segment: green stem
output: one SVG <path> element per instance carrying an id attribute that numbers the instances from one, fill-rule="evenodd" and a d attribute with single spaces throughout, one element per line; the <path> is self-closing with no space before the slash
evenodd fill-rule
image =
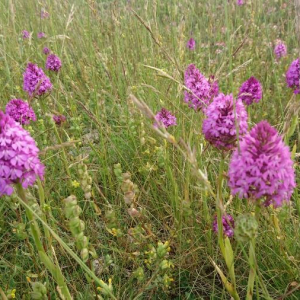
<path id="1" fill-rule="evenodd" d="M 103 281 L 99 279 L 77 255 L 53 230 L 45 221 L 43 221 L 41 217 L 35 212 L 32 209 L 28 204 L 25 197 L 25 200 L 21 197 L 18 198 L 18 199 L 20 203 L 24 206 L 26 210 L 30 210 L 29 211 L 35 218 L 41 222 L 43 226 L 47 227 L 49 231 L 52 235 L 58 242 L 68 253 L 81 267 L 96 283 L 97 284 L 105 290 L 107 290 L 107 284 Z M 110 291 L 106 291 L 112 299 L 116 300 L 117 298 Z M 70 298 L 65 298 L 68 299 Z"/>
<path id="2" fill-rule="evenodd" d="M 16 189 L 19 196 L 19 200 L 23 205 L 26 204 L 25 207 L 26 214 L 30 222 L 30 226 L 32 237 L 36 246 L 40 258 L 42 262 L 50 272 L 56 281 L 59 286 L 61 294 L 65 297 L 65 300 L 72 300 L 72 297 L 66 284 L 62 273 L 59 266 L 56 266 L 49 258 L 45 251 L 41 241 L 41 236 L 39 228 L 37 223 L 34 218 L 33 211 L 29 209 L 28 202 L 26 197 L 25 192 L 21 184 L 17 182 Z"/>
<path id="3" fill-rule="evenodd" d="M 255 250 L 255 238 L 252 238 L 250 242 L 249 255 L 249 261 L 250 269 L 248 281 L 247 292 L 246 300 L 252 300 L 254 292 L 254 285 L 256 273 L 256 269 Z"/>
<path id="4" fill-rule="evenodd" d="M 42 217 L 45 222 L 47 221 L 47 218 L 45 212 L 44 214 L 45 204 L 45 195 L 43 187 L 40 179 L 37 180 L 38 186 L 38 191 L 40 203 L 42 213 Z M 44 230 L 46 237 L 48 245 L 48 248 L 50 251 L 51 247 L 51 240 L 52 242 L 51 236 L 48 229 L 45 227 L 44 226 Z"/>
<path id="5" fill-rule="evenodd" d="M 229 294 L 236 300 L 240 299 L 236 289 L 236 283 L 234 267 L 234 260 L 232 248 L 229 239 L 224 240 L 223 228 L 222 216 L 223 208 L 222 189 L 223 185 L 223 174 L 225 162 L 224 153 L 222 153 L 222 157 L 220 162 L 218 182 L 216 202 L 217 213 L 218 235 L 218 240 L 219 246 L 221 250 L 222 255 L 224 258 L 226 263 L 233 288 L 233 291 Z"/>
<path id="6" fill-rule="evenodd" d="M 223 257 L 225 256 L 225 250 L 223 233 L 222 216 L 223 202 L 222 195 L 223 175 L 224 165 L 224 161 L 223 154 L 222 156 L 219 169 L 219 175 L 218 180 L 217 195 L 216 200 L 217 200 L 216 204 L 217 214 L 218 234 L 218 241 Z"/>
<path id="7" fill-rule="evenodd" d="M 251 239 L 250 243 L 249 254 L 249 258 L 248 263 L 249 261 L 250 271 L 249 273 L 247 290 L 246 300 L 252 300 L 254 293 L 254 285 L 257 271 L 256 268 L 257 266 L 255 252 L 256 239 L 255 236 Z M 261 209 L 260 204 L 257 204 L 255 207 L 255 215 L 258 225 L 259 223 L 260 211 Z"/>
<path id="8" fill-rule="evenodd" d="M 157 266 L 157 268 L 154 273 L 153 273 L 151 277 L 145 285 L 139 290 L 138 295 L 135 296 L 133 300 L 138 300 L 143 294 L 146 290 L 147 288 L 155 278 L 159 272 L 159 266 Z"/>
<path id="9" fill-rule="evenodd" d="M 271 298 L 262 279 L 261 277 L 260 279 L 261 275 L 257 266 L 257 263 L 256 265 L 256 280 L 260 286 L 263 292 L 265 298 L 263 298 L 267 300 L 271 300 L 274 298 Z M 241 248 L 244 255 L 247 259 L 249 262 L 249 257 L 246 252 L 243 246 L 242 248 Z"/>
<path id="10" fill-rule="evenodd" d="M 64 147 L 62 150 L 63 158 L 63 162 L 67 173 L 69 177 L 70 182 L 71 180 L 71 175 L 70 170 L 68 166 L 68 162 L 66 154 Z M 54 128 L 55 134 L 60 144 L 62 144 L 62 141 L 59 133 L 57 129 L 57 127 L 54 123 Z"/>
<path id="11" fill-rule="evenodd" d="M 69 180 L 71 181 L 71 174 L 68 166 L 68 162 L 65 150 L 66 149 L 62 148 L 63 160 L 64 165 L 66 170 L 67 175 L 69 176 Z M 62 144 L 62 141 L 59 133 L 55 124 L 53 124 L 54 131 L 57 138 L 60 144 Z M 41 108 L 43 113 L 45 114 L 47 111 L 45 106 L 44 101 L 41 101 Z"/>

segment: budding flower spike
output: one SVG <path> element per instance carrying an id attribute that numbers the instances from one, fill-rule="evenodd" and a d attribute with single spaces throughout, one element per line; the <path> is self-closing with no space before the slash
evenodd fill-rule
<path id="1" fill-rule="evenodd" d="M 53 119 L 56 125 L 60 125 L 64 123 L 66 121 L 66 117 L 63 115 L 53 115 Z"/>
<path id="2" fill-rule="evenodd" d="M 5 195 L 11 195 L 13 192 L 13 184 L 21 183 L 23 189 L 33 185 L 38 177 L 43 179 L 44 173 L 44 166 L 40 161 L 38 156 L 39 150 L 34 140 L 26 130 L 22 128 L 20 124 L 16 122 L 9 116 L 0 111 L 0 196 Z"/>
<path id="3" fill-rule="evenodd" d="M 242 84 L 239 91 L 238 98 L 242 100 L 244 104 L 249 105 L 251 105 L 253 102 L 258 103 L 262 98 L 262 87 L 260 83 L 256 78 L 252 76 Z"/>
<path id="4" fill-rule="evenodd" d="M 176 117 L 172 115 L 169 111 L 164 108 L 163 108 L 155 115 L 155 119 L 160 122 L 162 123 L 165 128 L 169 128 L 168 127 L 177 125 L 176 121 Z M 154 124 L 155 127 L 158 127 L 158 123 L 156 121 Z"/>
<path id="5" fill-rule="evenodd" d="M 46 47 L 43 48 L 43 53 L 46 55 L 50 54 L 50 49 Z"/>
<path id="6" fill-rule="evenodd" d="M 200 110 L 204 109 L 208 106 L 212 99 L 218 92 L 218 88 L 216 89 L 217 81 L 211 81 L 211 84 L 204 75 L 200 73 L 200 71 L 196 68 L 194 64 L 190 64 L 185 72 L 185 86 L 191 91 L 184 91 L 184 100 L 188 103 L 190 107 L 196 110 Z"/>
<path id="7" fill-rule="evenodd" d="M 30 37 L 30 33 L 26 30 L 24 30 L 23 29 L 22 34 L 23 39 L 28 39 Z"/>
<path id="8" fill-rule="evenodd" d="M 241 100 L 237 99 L 234 104 L 234 99 L 232 95 L 225 95 L 220 93 L 208 107 L 205 112 L 206 118 L 203 122 L 203 126 L 202 130 L 205 137 L 207 141 L 219 149 L 224 150 L 230 150 L 234 148 L 236 144 L 237 136 L 236 128 L 238 125 L 239 131 L 239 137 L 243 136 L 248 130 L 247 118 L 247 113 L 245 108 Z"/>
<path id="9" fill-rule="evenodd" d="M 45 75 L 42 69 L 37 66 L 37 65 L 32 63 L 28 63 L 27 67 L 23 75 L 23 87 L 24 91 L 26 91 L 30 97 L 36 96 L 40 96 L 52 90 L 52 85 L 49 78 Z"/>
<path id="10" fill-rule="evenodd" d="M 43 32 L 39 32 L 37 35 L 38 39 L 41 39 L 46 37 L 46 34 Z"/>
<path id="11" fill-rule="evenodd" d="M 11 99 L 6 106 L 6 111 L 5 109 L 6 114 L 13 118 L 16 122 L 18 122 L 22 125 L 27 125 L 32 121 L 36 121 L 36 116 L 33 110 L 29 105 L 29 104 L 21 99 Z"/>
<path id="12" fill-rule="evenodd" d="M 190 38 L 187 43 L 187 48 L 190 50 L 195 50 L 196 43 L 194 39 L 192 38 Z"/>
<path id="13" fill-rule="evenodd" d="M 272 204 L 276 207 L 282 206 L 284 202 L 289 201 L 295 187 L 295 173 L 293 167 L 293 163 L 289 149 L 285 144 L 275 128 L 265 121 L 261 121 L 241 140 L 239 151 L 238 149 L 233 153 L 229 167 L 229 184 L 232 194 L 244 198 L 256 201 L 263 200 L 264 205 L 268 206 Z"/>
<path id="14" fill-rule="evenodd" d="M 286 74 L 286 80 L 288 87 L 292 88 L 294 90 L 294 94 L 299 94 L 300 92 L 299 83 L 300 77 L 300 73 L 299 58 L 292 62 Z"/>
<path id="15" fill-rule="evenodd" d="M 275 54 L 277 59 L 279 59 L 287 55 L 287 48 L 285 44 L 282 41 L 278 41 L 276 45 L 275 44 L 274 52 Z"/>
<path id="16" fill-rule="evenodd" d="M 54 54 L 50 54 L 47 58 L 46 63 L 46 69 L 57 72 L 59 71 L 62 65 L 60 58 Z"/>

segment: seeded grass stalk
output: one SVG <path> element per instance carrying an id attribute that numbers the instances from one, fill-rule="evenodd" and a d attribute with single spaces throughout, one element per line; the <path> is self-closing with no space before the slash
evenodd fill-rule
<path id="1" fill-rule="evenodd" d="M 42 223 L 59 243 L 68 253 L 81 267 L 86 273 L 90 277 L 103 289 L 103 291 L 113 299 L 116 299 L 112 293 L 112 288 L 103 281 L 98 278 L 86 265 L 66 243 L 52 230 L 50 226 L 39 217 L 37 213 L 33 211 L 31 207 L 28 205 L 26 197 L 23 189 L 20 184 L 15 184 L 19 195 L 18 199 L 21 204 L 25 207 L 27 216 L 31 222 L 31 228 L 34 240 L 38 250 L 40 257 L 42 261 L 57 281 L 60 286 L 61 294 L 67 298 L 65 299 L 72 299 L 68 289 L 65 283 L 64 278 L 59 267 L 54 265 L 48 257 L 44 250 L 43 246 L 40 240 L 40 231 L 36 221 L 32 218 L 34 217 Z"/>
<path id="2" fill-rule="evenodd" d="M 68 288 L 65 282 L 65 279 L 59 266 L 54 264 L 46 253 L 42 244 L 41 239 L 41 233 L 37 223 L 33 217 L 38 215 L 29 207 L 25 192 L 20 183 L 18 183 L 15 185 L 18 194 L 20 203 L 25 207 L 26 214 L 30 222 L 31 233 L 40 258 L 43 263 L 52 275 L 56 281 L 58 285 L 59 289 L 58 290 L 62 297 L 67 300 L 71 300 L 72 298 Z M 44 222 L 43 220 L 43 224 L 47 224 Z"/>

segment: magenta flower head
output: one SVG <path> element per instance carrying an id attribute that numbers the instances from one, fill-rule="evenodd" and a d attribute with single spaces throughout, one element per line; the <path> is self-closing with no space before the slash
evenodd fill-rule
<path id="1" fill-rule="evenodd" d="M 202 130 L 205 137 L 210 143 L 219 149 L 224 150 L 230 150 L 234 148 L 236 144 L 237 136 L 236 131 L 236 127 L 240 128 L 239 129 L 239 136 L 242 137 L 246 133 L 248 129 L 247 118 L 247 113 L 245 108 L 241 100 L 237 99 L 234 104 L 234 99 L 232 95 L 225 95 L 221 92 L 213 101 L 208 107 L 205 113 L 206 114 L 206 118 L 203 122 Z"/>
<path id="2" fill-rule="evenodd" d="M 261 121 L 245 136 L 240 143 L 240 148 L 233 153 L 229 167 L 229 184 L 232 194 L 237 195 L 241 198 L 245 198 L 253 200 L 264 199 L 264 205 L 268 206 L 272 204 L 276 207 L 282 206 L 284 201 L 289 201 L 295 186 L 295 176 L 289 148 L 283 142 L 276 129 L 272 127 L 267 121 Z"/>
<path id="3" fill-rule="evenodd" d="M 16 183 L 21 183 L 24 189 L 33 185 L 37 177 L 43 179 L 44 171 L 44 166 L 40 161 L 38 157 L 39 149 L 38 149 L 34 140 L 26 130 L 22 128 L 20 124 L 16 122 L 9 116 L 0 111 L 0 196 L 5 195 L 10 195 L 13 193 L 13 189 L 12 185 Z"/>
<path id="4" fill-rule="evenodd" d="M 224 235 L 230 238 L 233 237 L 234 233 L 234 228 L 235 226 L 233 217 L 229 214 L 225 214 L 227 215 L 223 215 L 222 218 L 223 231 Z M 213 229 L 217 234 L 218 232 L 218 227 L 217 216 L 215 216 L 213 223 Z"/>
<path id="5" fill-rule="evenodd" d="M 236 4 L 239 6 L 242 6 L 244 3 L 244 1 L 242 0 L 237 0 Z"/>
<path id="6" fill-rule="evenodd" d="M 249 105 L 250 105 L 254 102 L 258 103 L 261 100 L 262 96 L 262 87 L 260 83 L 256 78 L 252 76 L 242 84 L 239 90 L 238 98 L 242 100 L 244 104 Z"/>
<path id="7" fill-rule="evenodd" d="M 28 39 L 30 37 L 30 33 L 26 30 L 24 30 L 23 29 L 22 34 L 23 39 Z"/>
<path id="8" fill-rule="evenodd" d="M 163 108 L 156 114 L 155 119 L 158 121 L 162 123 L 165 128 L 169 128 L 168 127 L 177 125 L 176 120 L 177 120 L 176 117 L 171 114 L 171 112 L 170 112 L 164 108 Z M 159 125 L 156 121 L 154 125 L 156 127 L 158 127 Z"/>
<path id="9" fill-rule="evenodd" d="M 41 39 L 46 37 L 46 34 L 43 32 L 39 32 L 37 35 L 38 38 Z"/>
<path id="10" fill-rule="evenodd" d="M 46 47 L 43 48 L 43 53 L 46 55 L 50 54 L 50 49 Z"/>
<path id="11" fill-rule="evenodd" d="M 196 43 L 194 39 L 192 38 L 190 38 L 187 43 L 187 48 L 191 50 L 195 50 Z"/>
<path id="12" fill-rule="evenodd" d="M 53 115 L 53 119 L 56 125 L 60 125 L 66 121 L 66 117 L 63 115 Z"/>
<path id="13" fill-rule="evenodd" d="M 62 66 L 61 61 L 58 56 L 55 55 L 55 54 L 51 54 L 47 57 L 46 64 L 46 69 L 51 70 L 57 72 L 60 70 L 61 66 Z"/>
<path id="14" fill-rule="evenodd" d="M 45 75 L 42 69 L 37 66 L 37 65 L 32 63 L 28 63 L 27 67 L 23 75 L 23 89 L 28 93 L 30 97 L 38 95 L 39 96 L 51 91 L 52 87 L 52 85 L 49 78 Z"/>
<path id="15" fill-rule="evenodd" d="M 185 75 L 185 86 L 192 92 L 186 91 L 184 93 L 184 101 L 190 104 L 188 105 L 196 110 L 200 110 L 206 108 L 210 102 L 212 97 L 211 92 L 211 87 L 207 79 L 200 72 L 195 66 L 194 64 L 190 64 L 186 70 Z"/>
<path id="16" fill-rule="evenodd" d="M 21 99 L 11 99 L 6 106 L 6 114 L 8 115 L 17 122 L 18 122 L 22 125 L 27 125 L 32 121 L 36 121 L 36 116 L 33 110 L 29 105 L 29 104 Z"/>
<path id="17" fill-rule="evenodd" d="M 281 41 L 280 41 L 275 45 L 274 52 L 275 54 L 277 59 L 279 59 L 287 55 L 287 48 L 285 44 Z"/>
<path id="18" fill-rule="evenodd" d="M 300 76 L 300 72 L 299 59 L 295 59 L 291 64 L 286 74 L 286 80 L 288 87 L 292 88 L 293 89 L 295 94 L 299 94 L 300 92 L 299 84 Z"/>

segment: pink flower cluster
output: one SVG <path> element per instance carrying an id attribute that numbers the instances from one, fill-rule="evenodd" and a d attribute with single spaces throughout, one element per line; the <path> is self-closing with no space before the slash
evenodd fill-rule
<path id="1" fill-rule="evenodd" d="M 28 63 L 27 67 L 23 75 L 24 82 L 23 84 L 23 88 L 29 95 L 30 96 L 42 95 L 52 90 L 52 85 L 49 78 L 45 75 L 42 69 L 37 66 L 37 65 L 32 63 Z"/>
<path id="2" fill-rule="evenodd" d="M 38 32 L 37 36 L 39 39 L 46 38 L 46 34 L 43 32 Z"/>
<path id="3" fill-rule="evenodd" d="M 66 121 L 66 117 L 63 115 L 53 115 L 53 119 L 56 125 L 60 125 Z"/>
<path id="4" fill-rule="evenodd" d="M 241 85 L 237 100 L 233 98 L 232 94 L 226 95 L 219 93 L 218 83 L 211 76 L 208 81 L 192 63 L 186 70 L 184 79 L 186 87 L 190 90 L 184 92 L 184 99 L 193 109 L 204 111 L 205 117 L 203 122 L 202 131 L 207 141 L 218 149 L 227 151 L 234 150 L 229 167 L 229 184 L 232 194 L 240 197 L 263 202 L 265 206 L 272 205 L 276 207 L 281 206 L 290 199 L 296 185 L 292 159 L 289 149 L 284 143 L 275 128 L 265 121 L 259 123 L 248 133 L 247 113 L 244 105 L 250 105 L 254 102 L 259 102 L 262 98 L 262 85 L 253 75 Z M 289 87 L 293 89 L 295 93 L 300 93 L 300 66 L 299 59 L 295 59 L 291 64 L 286 74 L 286 80 Z M 285 50 L 282 44 L 276 51 L 278 57 L 285 55 Z M 239 137 L 239 148 L 236 147 L 236 142 Z M 223 228 L 227 222 L 223 219 Z"/>
<path id="5" fill-rule="evenodd" d="M 192 38 L 190 38 L 187 43 L 187 48 L 191 50 L 195 50 L 196 44 L 195 40 Z"/>
<path id="6" fill-rule="evenodd" d="M 209 104 L 214 96 L 218 95 L 218 85 L 217 81 L 213 81 L 211 85 L 209 80 L 196 68 L 194 64 L 190 64 L 186 70 L 185 75 L 185 86 L 191 91 L 184 91 L 184 98 L 185 102 L 189 103 L 189 106 L 197 110 L 205 109 Z"/>
<path id="7" fill-rule="evenodd" d="M 37 177 L 43 179 L 44 173 L 44 166 L 40 161 L 38 157 L 39 149 L 38 149 L 34 140 L 27 131 L 22 128 L 20 124 L 16 122 L 9 116 L 0 111 L 0 196 L 5 195 L 10 195 L 13 193 L 13 189 L 12 185 L 16 183 L 21 183 L 24 189 L 33 185 Z"/>
<path id="8" fill-rule="evenodd" d="M 24 30 L 23 29 L 22 34 L 23 39 L 28 39 L 30 37 L 30 33 L 26 30 Z"/>
<path id="9" fill-rule="evenodd" d="M 6 114 L 13 118 L 16 122 L 18 122 L 22 125 L 27 125 L 32 121 L 36 121 L 36 116 L 33 110 L 29 105 L 29 104 L 21 99 L 11 99 L 6 106 L 6 111 L 5 109 Z"/>
<path id="10" fill-rule="evenodd" d="M 164 127 L 167 128 L 171 126 L 177 125 L 176 121 L 176 117 L 172 115 L 169 111 L 164 108 L 163 108 L 156 114 L 155 119 L 160 122 L 161 122 Z M 157 122 L 153 125 L 156 127 L 158 127 L 158 123 Z"/>
<path id="11" fill-rule="evenodd" d="M 229 168 L 229 185 L 233 195 L 237 194 L 241 198 L 246 198 L 254 200 L 264 199 L 265 206 L 272 204 L 276 207 L 282 206 L 283 202 L 289 200 L 295 187 L 295 175 L 289 149 L 284 143 L 275 128 L 265 121 L 261 121 L 241 140 L 239 149 L 236 149 L 232 156 Z"/>
<path id="12" fill-rule="evenodd" d="M 292 88 L 293 89 L 295 94 L 299 94 L 300 92 L 299 84 L 300 78 L 300 70 L 299 59 L 295 59 L 291 64 L 286 74 L 286 80 L 288 87 Z"/>
<path id="13" fill-rule="evenodd" d="M 279 42 L 275 45 L 274 52 L 277 58 L 278 59 L 279 59 L 287 55 L 287 49 L 286 45 L 282 42 L 281 41 Z"/>
<path id="14" fill-rule="evenodd" d="M 206 118 L 203 122 L 202 130 L 205 137 L 209 142 L 219 149 L 226 150 L 230 150 L 234 148 L 236 143 L 237 135 L 236 129 L 239 128 L 239 136 L 241 137 L 246 133 L 248 129 L 247 118 L 247 113 L 243 104 L 240 99 L 234 100 L 232 94 L 226 95 L 220 93 L 208 107 L 205 112 Z"/>
<path id="15" fill-rule="evenodd" d="M 238 97 L 240 99 L 247 105 L 251 105 L 254 102 L 258 103 L 261 100 L 262 96 L 262 87 L 260 83 L 256 78 L 252 76 L 241 85 Z"/>
<path id="16" fill-rule="evenodd" d="M 54 54 L 49 54 L 46 61 L 46 69 L 57 72 L 59 71 L 62 65 L 61 61 L 58 56 L 57 56 Z"/>

